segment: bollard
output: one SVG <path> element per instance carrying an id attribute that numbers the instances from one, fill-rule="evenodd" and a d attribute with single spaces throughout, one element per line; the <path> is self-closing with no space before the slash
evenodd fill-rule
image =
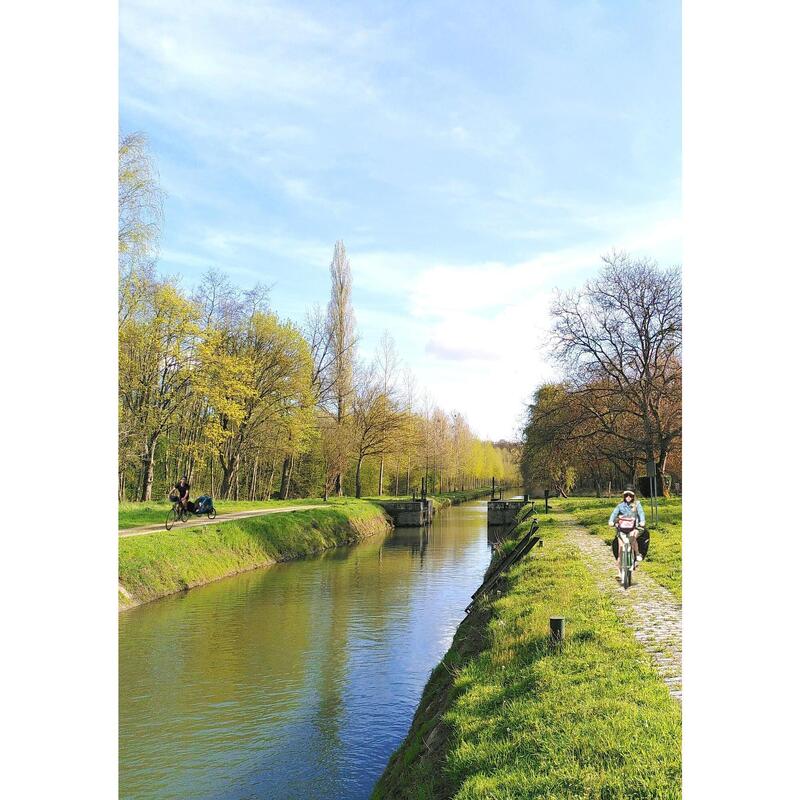
<path id="1" fill-rule="evenodd" d="M 565 618 L 560 616 L 555 617 L 550 617 L 550 640 L 552 645 L 558 645 L 563 642 L 565 630 Z"/>

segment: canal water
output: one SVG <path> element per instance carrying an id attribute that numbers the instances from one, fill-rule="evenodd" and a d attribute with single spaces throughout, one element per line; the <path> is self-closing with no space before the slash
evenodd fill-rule
<path id="1" fill-rule="evenodd" d="M 479 585 L 492 553 L 487 533 L 485 500 L 441 510 L 428 529 L 399 529 L 356 546 L 331 550 L 317 557 L 253 571 L 125 612 L 119 620 L 120 648 L 120 797 L 128 799 L 268 800 L 356 800 L 367 797 L 391 755 L 405 737 L 429 674 L 448 648 L 472 592 Z"/>

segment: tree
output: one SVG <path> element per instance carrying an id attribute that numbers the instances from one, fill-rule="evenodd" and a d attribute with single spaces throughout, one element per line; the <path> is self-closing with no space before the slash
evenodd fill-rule
<path id="1" fill-rule="evenodd" d="M 153 267 L 156 258 L 163 216 L 163 192 L 160 186 L 158 173 L 148 146 L 147 138 L 141 133 L 132 133 L 120 137 L 118 152 L 118 242 L 119 296 L 118 311 L 120 327 L 130 318 L 144 298 L 150 285 L 155 282 Z"/>
<path id="2" fill-rule="evenodd" d="M 129 421 L 130 436 L 140 442 L 141 466 L 140 499 L 144 501 L 151 499 L 156 448 L 160 438 L 181 407 L 188 401 L 192 361 L 198 318 L 196 307 L 180 295 L 175 286 L 167 282 L 152 286 L 137 311 L 120 332 L 119 357 L 121 409 Z"/>
<path id="3" fill-rule="evenodd" d="M 394 434 L 401 429 L 405 420 L 405 414 L 402 408 L 398 408 L 384 391 L 375 364 L 360 370 L 356 390 L 353 395 L 353 423 L 356 464 L 355 482 L 357 499 L 362 496 L 361 473 L 364 459 L 386 451 Z"/>
<path id="4" fill-rule="evenodd" d="M 399 360 L 394 341 L 388 331 L 384 331 L 379 344 L 379 349 L 376 357 L 378 374 L 384 396 L 394 405 L 397 401 L 397 374 L 399 367 Z M 382 497 L 384 486 L 384 471 L 386 450 L 391 448 L 392 441 L 387 441 L 386 449 L 380 452 L 380 463 L 378 489 L 378 495 Z"/>
<path id="5" fill-rule="evenodd" d="M 222 472 L 221 495 L 228 497 L 238 475 L 242 457 L 255 439 L 268 427 L 283 426 L 289 440 L 293 430 L 297 441 L 302 438 L 309 419 L 311 360 L 307 344 L 298 330 L 290 323 L 281 323 L 275 315 L 255 308 L 240 324 L 227 328 L 208 328 L 199 350 L 198 386 L 208 400 L 209 413 L 206 425 L 206 435 L 214 444 Z M 302 421 L 299 429 L 292 426 Z"/>
<path id="6" fill-rule="evenodd" d="M 571 391 L 595 432 L 616 440 L 633 454 L 643 453 L 645 458 L 655 461 L 662 479 L 671 448 L 681 435 L 681 354 L 682 322 L 680 269 L 662 270 L 650 259 L 635 260 L 624 253 L 614 253 L 603 259 L 604 267 L 598 279 L 589 281 L 581 291 L 559 295 L 552 308 L 553 324 L 552 333 L 555 358 L 565 368 Z"/>
<path id="7" fill-rule="evenodd" d="M 355 319 L 351 301 L 352 281 L 350 265 L 343 242 L 340 240 L 335 243 L 333 259 L 330 266 L 331 292 L 327 312 L 327 346 L 331 352 L 325 381 L 330 385 L 337 426 L 342 429 L 347 425 L 347 412 L 353 391 L 353 368 L 356 348 Z M 342 495 L 342 472 L 335 475 L 335 490 L 337 494 Z M 336 440 L 343 445 L 348 440 L 341 429 Z M 336 457 L 337 463 L 344 460 L 344 452 Z"/>
<path id="8" fill-rule="evenodd" d="M 579 459 L 579 440 L 573 436 L 580 420 L 576 410 L 570 403 L 566 386 L 562 384 L 544 384 L 534 394 L 533 402 L 529 405 L 527 422 L 524 431 L 524 443 L 521 461 L 522 476 L 527 489 L 532 491 L 535 483 L 554 488 L 560 496 L 567 497 L 574 487 L 578 473 L 577 466 Z"/>

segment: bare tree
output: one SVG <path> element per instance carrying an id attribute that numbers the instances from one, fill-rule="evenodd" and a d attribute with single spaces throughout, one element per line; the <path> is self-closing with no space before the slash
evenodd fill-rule
<path id="1" fill-rule="evenodd" d="M 397 374 L 399 366 L 399 361 L 394 340 L 387 329 L 381 337 L 376 358 L 379 377 L 383 393 L 391 403 L 396 403 L 397 383 Z M 378 496 L 383 495 L 385 458 L 386 450 L 380 452 L 379 481 Z"/>
<path id="2" fill-rule="evenodd" d="M 320 408 L 327 408 L 331 403 L 336 374 L 333 368 L 335 357 L 334 345 L 326 314 L 318 304 L 307 313 L 303 329 L 304 335 L 309 344 L 312 360 L 312 389 L 315 402 Z"/>
<path id="3" fill-rule="evenodd" d="M 383 392 L 382 383 L 374 363 L 359 371 L 356 390 L 353 395 L 353 412 L 354 446 L 356 458 L 356 497 L 360 498 L 362 494 L 361 473 L 364 459 L 385 452 L 395 432 L 401 429 L 405 421 L 405 411 L 400 408 Z"/>
<path id="4" fill-rule="evenodd" d="M 553 322 L 552 334 L 555 357 L 566 369 L 571 391 L 597 432 L 617 441 L 634 455 L 640 452 L 655 462 L 662 478 L 671 447 L 681 434 L 681 347 L 682 335 L 681 280 L 679 267 L 663 270 L 650 259 L 633 259 L 625 253 L 614 253 L 603 259 L 605 266 L 597 279 L 588 282 L 582 290 L 559 295 L 552 308 Z"/>
<path id="5" fill-rule="evenodd" d="M 146 136 L 141 133 L 132 133 L 120 137 L 118 152 L 118 216 L 119 324 L 121 328 L 134 312 L 147 286 L 155 281 L 153 265 L 156 259 L 161 228 L 163 220 L 163 192 L 160 186 L 157 168 L 150 152 Z"/>

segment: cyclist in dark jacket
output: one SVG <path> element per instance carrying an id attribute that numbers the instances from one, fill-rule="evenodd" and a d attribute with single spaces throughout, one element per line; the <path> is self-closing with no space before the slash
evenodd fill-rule
<path id="1" fill-rule="evenodd" d="M 182 476 L 180 480 L 174 485 L 174 490 L 183 509 L 188 509 L 190 485 L 186 476 Z"/>

